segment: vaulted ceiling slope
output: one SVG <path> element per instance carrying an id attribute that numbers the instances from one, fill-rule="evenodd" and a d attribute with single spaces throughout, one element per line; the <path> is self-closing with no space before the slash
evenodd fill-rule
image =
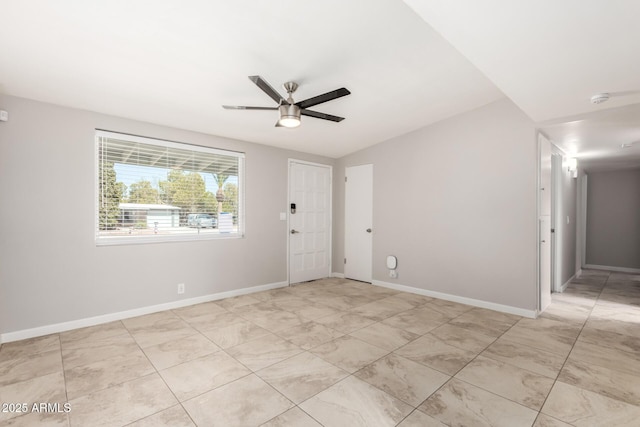
<path id="1" fill-rule="evenodd" d="M 227 1 L 195 0 L 180 2 L 165 0 L 140 1 L 18 0 L 3 2 L 0 14 L 0 89 L 2 93 L 197 131 L 333 157 L 338 157 L 496 100 L 504 96 L 482 73 L 400 0 L 313 1 L 257 0 Z M 274 128 L 278 112 L 222 110 L 221 104 L 271 106 L 274 102 L 248 79 L 248 75 L 260 75 L 284 95 L 281 85 L 291 79 L 300 85 L 294 99 L 303 100 L 343 86 L 353 94 L 317 107 L 319 111 L 347 118 L 341 124 L 305 117 L 299 129 Z"/>
<path id="2" fill-rule="evenodd" d="M 535 121 L 562 148 L 570 154 L 576 154 L 582 163 L 598 169 L 637 167 L 640 163 L 640 40 L 640 2 L 636 0 L 520 0 L 516 1 L 494 0 L 404 0 L 407 4 L 490 79 L 497 87 Z M 603 92 L 612 94 L 608 102 L 596 105 L 589 102 L 592 95 Z M 622 148 L 622 144 L 633 144 L 628 148 Z"/>
<path id="3" fill-rule="evenodd" d="M 640 141 L 640 117 L 636 113 L 640 98 L 640 3 L 636 0 L 404 0 L 324 0 L 169 1 L 157 0 L 90 2 L 79 0 L 11 0 L 0 3 L 0 93 L 332 157 L 338 157 L 508 96 L 564 150 L 586 162 L 605 161 L 608 166 L 640 164 L 640 142 L 621 152 L 620 145 Z M 221 104 L 271 106 L 274 102 L 247 78 L 259 74 L 284 95 L 281 85 L 291 79 L 300 85 L 294 99 L 305 99 L 343 86 L 353 94 L 318 106 L 319 111 L 347 118 L 339 124 L 303 117 L 301 126 L 295 129 L 274 128 L 278 112 L 223 110 Z M 588 101 L 598 91 L 615 95 L 607 103 L 595 105 Z"/>

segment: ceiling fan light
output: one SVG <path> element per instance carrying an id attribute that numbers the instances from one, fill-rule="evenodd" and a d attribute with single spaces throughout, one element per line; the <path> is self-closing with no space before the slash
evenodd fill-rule
<path id="1" fill-rule="evenodd" d="M 289 128 L 294 128 L 299 126 L 301 122 L 299 118 L 293 117 L 282 117 L 279 121 L 279 125 Z"/>
<path id="2" fill-rule="evenodd" d="M 288 105 L 281 105 L 279 108 L 280 116 L 279 125 L 290 128 L 294 128 L 299 126 L 301 122 L 300 117 L 300 108 L 293 104 Z"/>

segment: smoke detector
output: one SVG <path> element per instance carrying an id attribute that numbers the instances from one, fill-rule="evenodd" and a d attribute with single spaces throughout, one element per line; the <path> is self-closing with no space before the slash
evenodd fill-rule
<path id="1" fill-rule="evenodd" d="M 607 93 L 598 93 L 600 94 L 593 95 L 591 98 L 591 103 L 596 104 L 600 104 L 605 102 L 609 100 L 611 94 Z"/>

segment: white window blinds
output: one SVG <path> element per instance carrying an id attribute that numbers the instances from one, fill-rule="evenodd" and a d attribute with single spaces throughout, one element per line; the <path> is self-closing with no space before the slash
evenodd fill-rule
<path id="1" fill-rule="evenodd" d="M 244 154 L 224 150 L 103 131 L 96 131 L 97 190 L 96 223 L 96 244 L 142 243 L 162 241 L 238 237 L 243 236 L 243 176 Z"/>

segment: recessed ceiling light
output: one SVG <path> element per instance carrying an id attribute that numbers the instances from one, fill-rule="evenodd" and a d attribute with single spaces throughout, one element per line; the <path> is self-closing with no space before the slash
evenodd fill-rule
<path id="1" fill-rule="evenodd" d="M 591 98 L 591 103 L 596 104 L 600 104 L 605 102 L 609 100 L 611 94 L 607 93 L 598 93 L 600 94 L 593 95 Z"/>

